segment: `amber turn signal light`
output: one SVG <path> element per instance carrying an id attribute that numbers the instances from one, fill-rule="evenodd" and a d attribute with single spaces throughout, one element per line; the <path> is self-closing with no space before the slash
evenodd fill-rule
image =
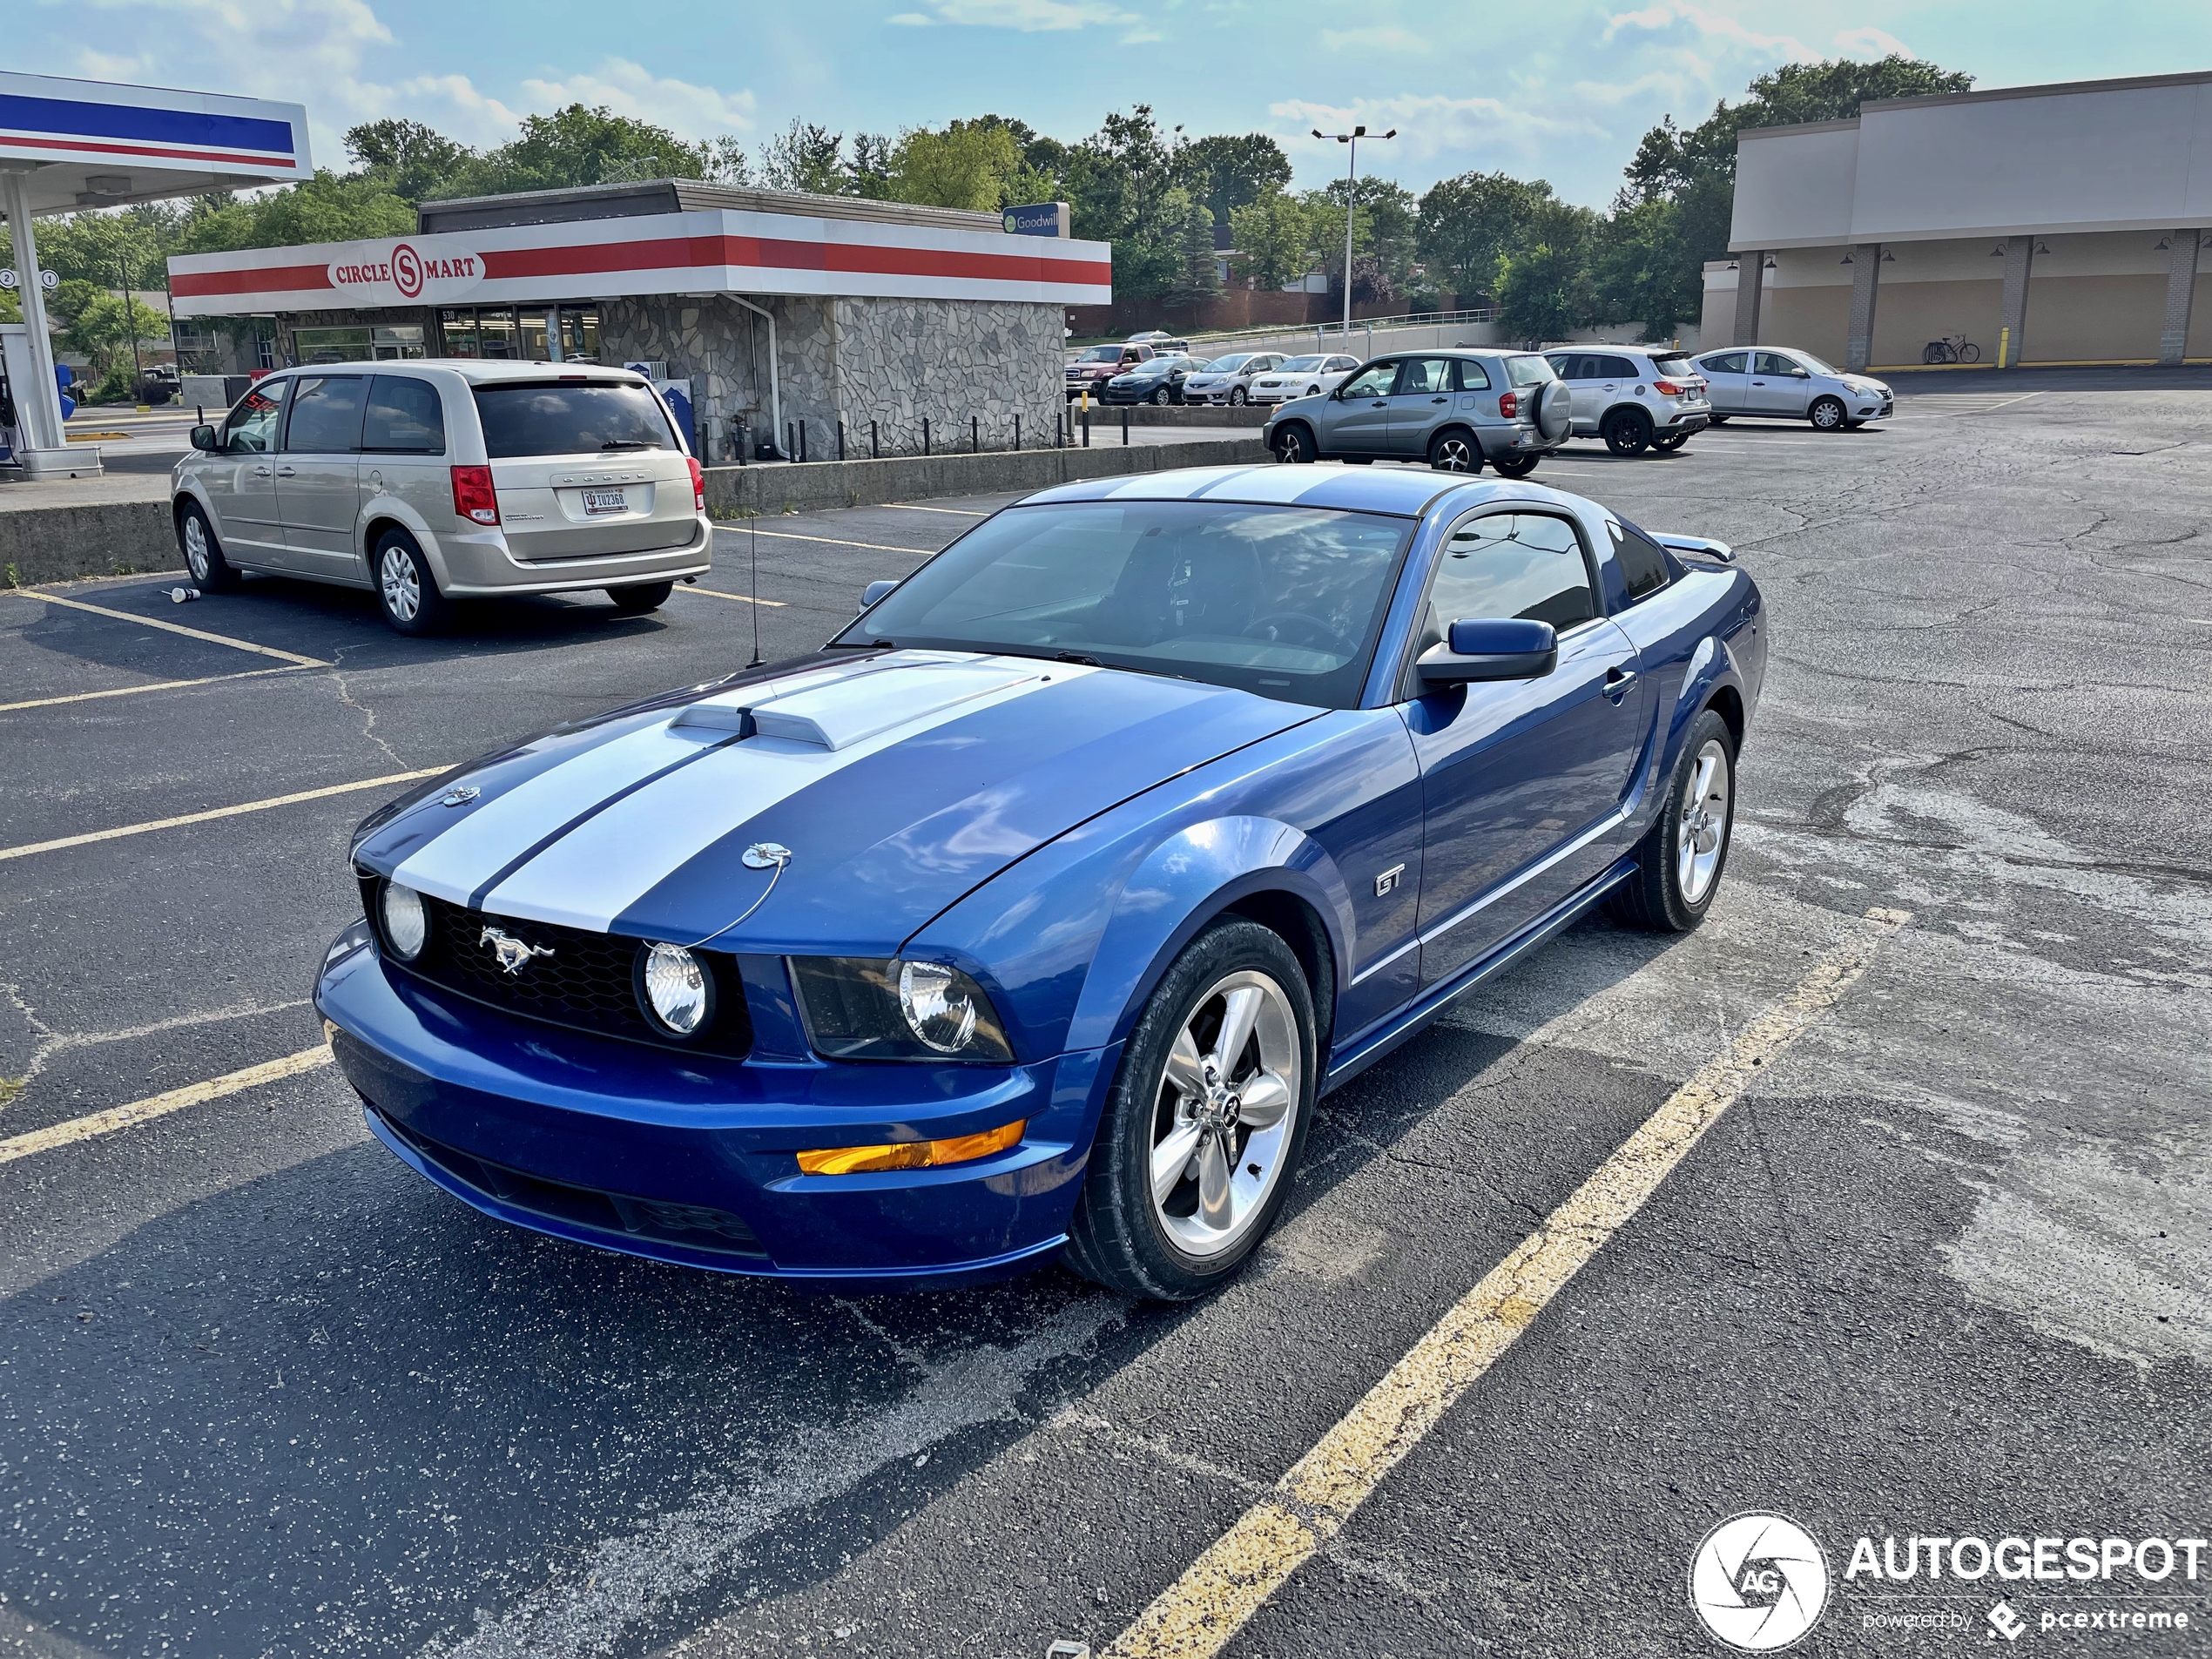
<path id="1" fill-rule="evenodd" d="M 934 1167 L 975 1160 L 1007 1149 L 1021 1140 L 1027 1120 L 1019 1120 L 990 1130 L 947 1139 L 799 1151 L 796 1156 L 801 1172 L 812 1175 L 831 1175 Z"/>

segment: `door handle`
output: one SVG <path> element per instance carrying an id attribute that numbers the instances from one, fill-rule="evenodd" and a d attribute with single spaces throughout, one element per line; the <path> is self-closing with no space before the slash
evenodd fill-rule
<path id="1" fill-rule="evenodd" d="M 289 477 L 296 475 L 295 469 L 287 465 L 280 467 L 276 470 L 276 475 L 280 477 Z"/>
<path id="2" fill-rule="evenodd" d="M 271 475 L 271 469 L 265 465 L 258 465 L 253 469 L 253 475 L 259 477 L 266 477 Z"/>
<path id="3" fill-rule="evenodd" d="M 1439 405 L 1447 404 L 1450 401 L 1447 396 L 1440 395 L 1432 397 L 1432 403 Z"/>
<path id="4" fill-rule="evenodd" d="M 1387 399 L 1375 401 L 1370 407 L 1376 408 L 1385 408 L 1388 407 Z"/>
<path id="5" fill-rule="evenodd" d="M 1617 706 L 1637 677 L 1634 671 L 1614 668 L 1608 670 L 1602 691 Z"/>

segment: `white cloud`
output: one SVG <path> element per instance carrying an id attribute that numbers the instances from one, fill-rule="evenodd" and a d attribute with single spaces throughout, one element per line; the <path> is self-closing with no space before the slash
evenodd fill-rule
<path id="1" fill-rule="evenodd" d="M 690 139 L 710 138 L 731 130 L 750 130 L 755 124 L 756 98 L 749 89 L 728 92 L 709 86 L 656 76 L 636 62 L 610 57 L 590 72 L 569 76 L 556 81 L 528 78 L 521 84 L 534 106 L 550 108 L 579 102 L 590 106 L 606 106 L 617 114 L 651 121 Z"/>
<path id="2" fill-rule="evenodd" d="M 1270 105 L 1270 113 L 1282 124 L 1276 134 L 1293 153 L 1321 152 L 1325 145 L 1308 136 L 1314 127 L 1332 133 L 1364 124 L 1371 131 L 1361 168 L 1387 173 L 1396 171 L 1395 155 L 1423 159 L 1447 153 L 1460 156 L 1506 149 L 1524 156 L 1535 156 L 1545 141 L 1571 135 L 1602 136 L 1601 130 L 1581 118 L 1514 106 L 1495 98 L 1406 94 L 1391 98 L 1358 100 L 1345 106 L 1293 99 Z M 1340 165 L 1343 148 L 1327 141 L 1325 150 L 1331 167 Z M 1399 136 L 1387 144 L 1378 142 L 1380 133 L 1395 127 Z"/>
<path id="3" fill-rule="evenodd" d="M 1732 16 L 1687 0 L 1658 0 L 1657 3 L 1609 17 L 1602 39 L 1608 44 L 1624 30 L 1634 29 L 1656 33 L 1689 31 L 1710 42 L 1762 55 L 1783 54 L 1799 58 L 1818 57 L 1792 35 L 1764 34 L 1750 29 Z"/>
<path id="4" fill-rule="evenodd" d="M 428 124 L 464 142 L 479 145 L 501 143 L 512 137 L 520 116 L 501 101 L 479 91 L 466 75 L 450 75 L 415 77 L 401 84 L 397 93 L 409 102 L 409 106 L 429 118 Z"/>
<path id="5" fill-rule="evenodd" d="M 923 14 L 909 12 L 890 16 L 886 22 L 894 25 L 924 27 L 930 26 L 935 20 Z"/>
<path id="6" fill-rule="evenodd" d="M 1878 57 L 1894 55 L 1910 57 L 1913 56 L 1912 49 L 1895 37 L 1878 28 L 1867 26 L 1839 32 L 1834 36 L 1831 44 L 1845 55 Z"/>
<path id="7" fill-rule="evenodd" d="M 1433 51 L 1435 44 L 1433 37 L 1424 38 L 1397 24 L 1388 24 L 1358 29 L 1322 30 L 1320 38 L 1325 50 L 1332 53 L 1393 52 L 1425 55 Z"/>
<path id="8" fill-rule="evenodd" d="M 1022 32 L 1074 30 L 1096 24 L 1137 24 L 1143 20 L 1106 0 L 928 0 L 936 20 L 953 24 L 1008 29 Z M 907 21 L 916 14 L 906 14 L 894 21 Z"/>

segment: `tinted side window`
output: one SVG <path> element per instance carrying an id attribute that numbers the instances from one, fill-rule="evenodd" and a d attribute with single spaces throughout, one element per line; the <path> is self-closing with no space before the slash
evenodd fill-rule
<path id="1" fill-rule="evenodd" d="M 1599 359 L 1600 368 L 1595 378 L 1629 381 L 1639 378 L 1639 371 L 1631 360 L 1615 355 L 1605 355 Z"/>
<path id="2" fill-rule="evenodd" d="M 1561 352 L 1549 354 L 1548 358 L 1557 375 L 1563 380 L 1573 380 L 1579 377 L 1575 370 L 1576 354 L 1569 353 Z"/>
<path id="3" fill-rule="evenodd" d="M 1760 374 L 1790 376 L 1797 372 L 1799 365 L 1777 353 L 1761 351 L 1757 353 L 1754 372 Z"/>
<path id="4" fill-rule="evenodd" d="M 437 388 L 428 383 L 414 378 L 379 375 L 372 381 L 361 446 L 365 452 L 438 455 L 445 450 L 442 402 Z"/>
<path id="5" fill-rule="evenodd" d="M 1541 513 L 1507 513 L 1471 519 L 1456 527 L 1449 538 L 1432 585 L 1422 648 L 1442 639 L 1453 621 L 1516 617 L 1546 621 L 1562 631 L 1597 615 L 1589 572 L 1579 536 L 1568 521 Z"/>
<path id="6" fill-rule="evenodd" d="M 1666 585 L 1671 576 L 1666 557 L 1661 548 L 1632 525 L 1612 527 L 1616 557 L 1620 563 L 1630 600 L 1638 600 Z"/>
<path id="7" fill-rule="evenodd" d="M 268 453 L 275 448 L 277 421 L 282 397 L 282 386 L 280 382 L 274 395 L 253 389 L 233 409 L 225 424 L 222 448 L 227 453 Z"/>
<path id="8" fill-rule="evenodd" d="M 1489 389 L 1491 382 L 1483 365 L 1478 361 L 1462 359 L 1458 361 L 1458 389 L 1464 391 L 1479 391 Z"/>
<path id="9" fill-rule="evenodd" d="M 1703 360 L 1701 366 L 1709 373 L 1741 374 L 1745 372 L 1746 354 L 1742 353 L 1727 353 Z"/>
<path id="10" fill-rule="evenodd" d="M 352 454 L 359 449 L 368 382 L 364 377 L 302 376 L 297 381 L 286 426 L 285 449 L 290 453 Z"/>

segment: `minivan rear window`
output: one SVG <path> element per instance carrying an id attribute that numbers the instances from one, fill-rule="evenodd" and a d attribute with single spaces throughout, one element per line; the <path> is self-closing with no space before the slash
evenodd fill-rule
<path id="1" fill-rule="evenodd" d="M 525 383 L 477 387 L 475 392 L 489 460 L 678 447 L 673 432 L 658 400 L 649 388 L 634 383 Z"/>

